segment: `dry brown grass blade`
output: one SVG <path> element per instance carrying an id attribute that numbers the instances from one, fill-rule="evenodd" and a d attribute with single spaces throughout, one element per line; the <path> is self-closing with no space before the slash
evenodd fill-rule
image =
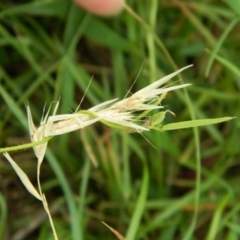
<path id="1" fill-rule="evenodd" d="M 126 238 L 125 238 L 117 231 L 108 225 L 106 223 L 102 222 L 104 225 L 110 229 L 112 233 L 114 233 L 117 237 L 118 239 L 122 240 L 126 240 Z"/>

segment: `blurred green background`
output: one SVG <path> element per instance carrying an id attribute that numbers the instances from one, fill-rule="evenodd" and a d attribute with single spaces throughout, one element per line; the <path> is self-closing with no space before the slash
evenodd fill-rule
<path id="1" fill-rule="evenodd" d="M 163 102 L 164 106 L 175 113 L 176 117 L 168 115 L 164 123 L 180 122 L 194 119 L 215 118 L 227 116 L 239 116 L 240 112 L 240 36 L 239 27 L 240 2 L 233 0 L 221 0 L 184 1 L 176 0 L 127 1 L 128 6 L 135 14 L 127 9 L 117 16 L 109 18 L 99 18 L 79 9 L 73 2 L 64 0 L 18 1 L 2 0 L 0 5 L 0 147 L 12 146 L 29 142 L 25 101 L 29 102 L 35 123 L 39 126 L 45 102 L 48 105 L 62 96 L 58 114 L 71 113 L 76 109 L 92 77 L 92 82 L 81 105 L 81 109 L 87 109 L 101 102 L 115 98 L 123 98 L 139 73 L 139 76 L 131 93 L 184 66 L 194 63 L 193 67 L 183 72 L 181 81 L 194 84 L 184 91 L 180 90 L 169 93 Z M 113 233 L 102 224 L 102 220 L 128 239 L 175 240 L 185 239 L 232 240 L 240 239 L 240 191 L 239 187 L 240 175 L 239 118 L 229 122 L 200 128 L 163 132 L 148 132 L 143 136 L 110 129 L 98 123 L 79 131 L 56 137 L 49 142 L 47 153 L 41 169 L 41 179 L 43 191 L 46 195 L 55 225 L 60 239 L 70 240 L 118 239 Z M 7 240 L 34 239 L 43 240 L 53 239 L 51 228 L 41 203 L 28 193 L 7 161 L 0 155 L 0 239 Z M 27 174 L 32 182 L 36 185 L 36 159 L 31 148 L 23 151 L 12 152 L 11 156 Z M 97 168 L 91 163 L 94 159 L 99 163 Z M 179 77 L 170 83 L 179 84 Z M 150 141 L 157 149 L 153 148 L 144 137 Z"/>

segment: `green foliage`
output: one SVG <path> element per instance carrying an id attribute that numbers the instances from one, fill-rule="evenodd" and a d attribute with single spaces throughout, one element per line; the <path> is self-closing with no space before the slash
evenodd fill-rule
<path id="1" fill-rule="evenodd" d="M 238 1 L 139 1 L 126 1 L 140 19 L 126 11 L 110 19 L 100 18 L 85 12 L 69 1 L 52 0 L 48 1 L 30 1 L 23 3 L 3 1 L 0 5 L 0 148 L 18 145 L 30 142 L 25 105 L 26 100 L 31 106 L 34 122 L 40 123 L 44 104 L 61 99 L 59 114 L 73 113 L 82 99 L 90 79 L 94 76 L 80 108 L 87 109 L 99 103 L 115 98 L 124 98 L 139 72 L 139 76 L 131 90 L 130 94 L 190 63 L 195 65 L 181 74 L 180 83 L 192 83 L 188 88 L 169 93 L 162 101 L 163 113 L 155 112 L 148 126 L 152 131 L 131 134 L 120 129 L 111 129 L 98 123 L 83 130 L 54 138 L 50 141 L 41 173 L 42 191 L 46 195 L 55 225 L 60 239 L 118 239 L 115 235 L 100 222 L 103 221 L 129 240 L 138 239 L 168 240 L 181 239 L 202 239 L 233 240 L 239 238 L 239 159 L 240 155 L 239 140 L 240 79 L 239 52 L 240 47 L 239 30 L 239 5 Z M 11 166 L 1 154 L 0 161 L 0 239 L 39 239 L 52 239 L 51 229 L 42 215 L 42 206 L 23 188 Z M 26 173 L 36 187 L 36 159 L 31 148 L 10 155 Z M 237 117 L 230 121 L 226 116 Z M 201 125 L 201 128 L 186 129 Z M 177 115 L 167 114 L 167 110 Z"/>

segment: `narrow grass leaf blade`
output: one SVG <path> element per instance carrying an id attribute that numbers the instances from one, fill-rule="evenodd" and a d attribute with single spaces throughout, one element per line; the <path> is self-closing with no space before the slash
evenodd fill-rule
<path id="1" fill-rule="evenodd" d="M 8 210 L 6 202 L 4 197 L 0 192 L 0 213 L 1 211 L 0 218 L 0 239 L 4 239 L 3 234 L 4 236 L 5 227 L 7 224 L 6 219 L 7 221 L 7 216 Z"/>
<path id="2" fill-rule="evenodd" d="M 240 15 L 240 1 L 232 0 L 224 0 L 224 2 L 228 5 L 239 15 Z"/>
<path id="3" fill-rule="evenodd" d="M 240 231 L 239 224 L 229 222 L 229 223 L 226 224 L 228 228 L 229 228 L 232 233 L 237 233 L 235 234 L 240 235 Z"/>
<path id="4" fill-rule="evenodd" d="M 221 219 L 222 219 L 223 212 L 228 202 L 229 204 L 230 194 L 227 194 L 222 200 L 219 204 L 219 205 L 213 217 L 211 225 L 208 233 L 207 240 L 217 239 L 217 234 L 218 232 Z"/>
<path id="5" fill-rule="evenodd" d="M 34 1 L 30 3 L 19 4 L 15 4 L 15 6 L 7 8 L 3 11 L 0 14 L 0 18 L 4 17 L 7 15 L 20 15 L 47 16 L 58 16 L 64 18 L 68 9 L 68 7 L 70 3 L 69 2 L 64 0 L 52 1 L 47 0 L 43 0 L 41 1 Z"/>
<path id="6" fill-rule="evenodd" d="M 195 127 L 199 127 L 208 125 L 215 124 L 231 120 L 235 117 L 221 117 L 223 118 L 209 119 L 193 120 L 189 121 L 185 121 L 177 123 L 173 123 L 165 125 L 161 128 L 159 128 L 159 130 L 164 131 L 173 130 L 189 128 Z"/>
<path id="7" fill-rule="evenodd" d="M 136 235 L 137 231 L 139 228 L 140 221 L 144 210 L 148 191 L 149 181 L 149 172 L 148 168 L 146 164 L 144 164 L 143 175 L 142 185 L 140 193 L 137 201 L 135 210 L 132 218 L 131 221 L 126 237 L 127 240 L 132 240 L 136 239 Z"/>
<path id="8" fill-rule="evenodd" d="M 212 53 L 207 65 L 205 76 L 208 76 L 213 63 L 215 58 L 221 47 L 224 41 L 227 37 L 231 31 L 238 22 L 239 21 L 239 17 L 238 17 L 234 19 L 233 19 L 229 25 L 227 27 L 218 41 Z"/>
<path id="9" fill-rule="evenodd" d="M 235 80 L 239 87 L 240 83 L 240 79 L 239 81 L 240 75 L 240 71 L 238 67 L 234 64 L 228 60 L 218 55 L 216 55 L 216 60 L 221 63 L 221 64 L 227 68 L 234 74 L 237 76 L 234 80 Z M 207 51 L 208 54 L 211 51 Z"/>
<path id="10" fill-rule="evenodd" d="M 74 240 L 79 240 L 80 232 L 79 224 L 76 220 L 78 217 L 78 209 L 76 205 L 75 197 L 73 194 L 69 185 L 66 177 L 63 170 L 60 165 L 55 156 L 51 150 L 47 149 L 46 153 L 47 159 L 57 177 L 66 199 L 66 203 L 68 207 L 69 211 L 69 220 L 71 228 L 71 239 Z"/>
<path id="11" fill-rule="evenodd" d="M 6 158 L 12 166 L 15 171 L 26 188 L 30 193 L 38 199 L 42 201 L 42 199 L 41 197 L 30 181 L 26 174 L 23 171 L 14 161 L 8 153 L 3 153 Z"/>
<path id="12" fill-rule="evenodd" d="M 15 116 L 18 120 L 25 128 L 26 129 L 28 129 L 28 127 L 27 123 L 25 119 L 26 119 L 25 115 L 23 114 L 19 107 L 16 103 L 16 102 L 8 93 L 3 87 L 0 87 L 0 94 L 3 98 L 7 105 L 11 111 L 11 113 L 15 115 Z"/>

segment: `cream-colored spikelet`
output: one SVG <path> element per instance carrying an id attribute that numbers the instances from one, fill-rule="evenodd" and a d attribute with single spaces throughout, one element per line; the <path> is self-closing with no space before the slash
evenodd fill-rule
<path id="1" fill-rule="evenodd" d="M 149 130 L 142 126 L 132 122 L 136 116 L 135 112 L 139 111 L 156 109 L 163 108 L 163 106 L 158 106 L 153 104 L 160 94 L 162 94 L 181 88 L 187 87 L 192 84 L 182 84 L 177 86 L 158 88 L 168 81 L 173 77 L 179 73 L 187 68 L 191 67 L 193 65 L 190 65 L 179 70 L 161 79 L 138 91 L 129 97 L 119 101 L 105 108 L 98 109 L 102 104 L 89 109 L 89 111 L 93 111 L 96 116 L 100 117 L 100 118 L 112 123 L 126 127 L 134 128 L 137 130 Z"/>
<path id="2" fill-rule="evenodd" d="M 173 73 L 168 75 L 140 90 L 128 97 L 122 100 L 115 99 L 106 101 L 95 106 L 87 110 L 83 110 L 70 114 L 66 114 L 54 115 L 47 117 L 49 118 L 43 122 L 45 122 L 44 127 L 42 125 L 34 132 L 39 136 L 35 137 L 32 133 L 32 141 L 39 140 L 39 138 L 64 134 L 69 132 L 84 128 L 98 121 L 100 121 L 108 125 L 129 128 L 134 129 L 137 131 L 147 131 L 147 128 L 134 122 L 138 111 L 150 110 L 163 108 L 163 106 L 159 106 L 154 104 L 155 100 L 159 98 L 159 95 L 164 94 L 171 91 L 189 86 L 191 84 L 183 84 L 175 86 L 168 87 L 164 87 L 160 88 L 162 85 L 178 74 L 182 71 L 192 66 L 192 65 L 183 68 Z M 56 106 L 54 112 L 56 114 Z M 59 102 L 57 102 L 58 107 Z"/>
<path id="3" fill-rule="evenodd" d="M 150 110 L 162 108 L 164 107 L 160 106 L 152 105 L 151 103 L 158 98 L 160 94 L 166 93 L 180 88 L 183 88 L 190 85 L 191 84 L 183 84 L 181 85 L 164 88 L 158 88 L 161 86 L 179 73 L 187 68 L 191 67 L 192 65 L 183 68 L 173 73 L 168 75 L 140 90 L 135 93 L 129 97 L 118 102 L 114 104 L 109 108 L 114 109 L 121 109 L 124 111 L 129 111 Z"/>

